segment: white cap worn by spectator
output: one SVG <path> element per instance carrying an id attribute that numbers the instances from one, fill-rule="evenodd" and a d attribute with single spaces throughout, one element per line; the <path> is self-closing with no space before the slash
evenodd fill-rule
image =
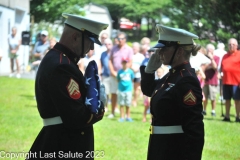
<path id="1" fill-rule="evenodd" d="M 187 46 L 192 47 L 193 44 L 195 44 L 193 40 L 193 39 L 197 39 L 200 38 L 196 35 L 192 33 L 182 29 L 174 28 L 169 27 L 157 24 L 156 26 L 156 30 L 159 34 L 159 38 L 158 43 L 152 48 L 160 48 L 167 47 L 176 46 L 176 49 L 171 59 L 169 64 L 171 65 L 172 62 L 175 55 L 176 51 L 179 46 Z M 159 57 L 159 54 L 153 53 L 149 61 L 147 67 L 146 65 L 145 72 L 148 73 L 154 73 L 162 64 Z"/>
<path id="2" fill-rule="evenodd" d="M 43 35 L 48 36 L 48 31 L 44 30 L 43 31 L 42 30 L 40 34 Z"/>
<path id="3" fill-rule="evenodd" d="M 85 18 L 85 17 L 74 15 L 66 13 L 63 13 L 62 16 L 66 18 L 65 24 L 78 30 L 82 32 L 86 33 L 93 43 L 97 43 L 97 44 L 101 45 L 101 43 L 98 38 L 101 31 L 106 29 L 108 26 L 108 24 L 105 24 L 100 22 Z"/>

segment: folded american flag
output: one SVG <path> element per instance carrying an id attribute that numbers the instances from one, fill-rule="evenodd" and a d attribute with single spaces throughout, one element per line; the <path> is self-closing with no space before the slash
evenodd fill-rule
<path id="1" fill-rule="evenodd" d="M 97 65 L 95 61 L 93 60 L 91 61 L 90 61 L 85 71 L 85 73 L 84 75 L 86 80 L 85 83 L 87 87 L 87 93 L 86 97 L 85 104 L 90 109 L 92 113 L 98 113 L 98 108 L 100 108 L 101 103 L 99 93 L 100 95 L 100 80 L 99 78 Z"/>

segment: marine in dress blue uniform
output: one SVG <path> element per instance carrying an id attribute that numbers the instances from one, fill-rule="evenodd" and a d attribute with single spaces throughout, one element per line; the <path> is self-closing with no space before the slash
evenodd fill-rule
<path id="1" fill-rule="evenodd" d="M 73 37 L 73 42 L 75 42 L 77 38 L 81 38 L 82 43 L 78 45 L 82 47 L 76 52 L 73 51 L 74 49 L 68 47 L 60 42 L 55 45 L 46 55 L 42 61 L 36 76 L 35 89 L 38 110 L 40 115 L 43 120 L 44 125 L 33 144 L 30 150 L 28 159 L 41 159 L 45 158 L 48 159 L 52 158 L 61 159 L 63 158 L 68 159 L 94 159 L 93 155 L 89 155 L 90 152 L 94 151 L 94 139 L 93 124 L 101 120 L 104 114 L 104 105 L 102 101 L 97 113 L 90 112 L 92 110 L 85 105 L 86 96 L 88 91 L 85 82 L 86 79 L 78 68 L 77 63 L 79 59 L 84 57 L 87 52 L 92 48 L 94 42 L 100 44 L 98 38 L 98 34 L 109 25 L 87 19 L 83 17 L 64 13 L 63 16 L 68 19 L 65 22 L 66 27 L 74 31 Z M 77 34 L 81 34 L 81 37 L 74 37 Z M 88 38 L 89 42 L 85 42 L 86 38 Z M 62 37 L 64 39 L 63 34 Z"/>
<path id="2" fill-rule="evenodd" d="M 182 47 L 190 48 L 189 54 L 190 54 L 193 46 L 195 45 L 193 39 L 199 38 L 197 36 L 187 31 L 180 29 L 172 28 L 160 25 L 157 25 L 157 30 L 160 35 L 158 43 L 155 47 L 159 49 L 154 54 L 155 57 L 151 57 L 147 66 L 141 66 L 140 68 L 142 80 L 141 81 L 141 88 L 144 94 L 151 97 L 150 107 L 150 111 L 152 115 L 152 121 L 150 129 L 150 133 L 147 160 L 200 160 L 201 158 L 204 142 L 204 128 L 202 110 L 202 90 L 200 86 L 199 81 L 195 73 L 195 70 L 190 65 L 188 60 L 180 62 L 176 65 L 177 61 L 177 57 L 183 55 L 179 53 Z M 162 57 L 167 55 L 163 51 L 172 46 L 172 57 L 167 62 L 162 61 L 164 65 L 173 65 L 169 71 L 161 80 L 155 80 L 154 70 L 155 70 L 160 66 Z M 156 69 L 152 68 L 153 63 L 155 63 Z M 159 64 L 156 64 L 157 60 Z"/>

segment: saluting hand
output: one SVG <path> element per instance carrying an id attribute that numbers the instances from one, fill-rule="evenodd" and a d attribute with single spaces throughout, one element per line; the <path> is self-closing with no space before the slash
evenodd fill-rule
<path id="1" fill-rule="evenodd" d="M 160 59 L 160 55 L 156 52 L 152 54 L 146 67 L 145 70 L 146 73 L 154 73 L 162 64 L 161 60 Z"/>

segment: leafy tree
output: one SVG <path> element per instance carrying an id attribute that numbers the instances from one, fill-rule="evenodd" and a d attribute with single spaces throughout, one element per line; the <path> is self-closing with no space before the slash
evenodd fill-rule
<path id="1" fill-rule="evenodd" d="M 85 13 L 81 7 L 82 6 L 87 3 L 87 0 L 80 0 L 82 1 L 76 0 L 33 0 L 31 1 L 30 2 L 30 12 L 31 16 L 34 16 L 34 22 L 37 23 L 44 21 L 53 23 L 54 22 L 57 20 L 61 20 L 63 19 L 61 15 L 64 12 L 81 15 L 84 15 Z"/>
<path id="2" fill-rule="evenodd" d="M 155 32 L 155 27 L 156 23 L 163 23 L 161 20 L 162 15 L 167 15 L 170 19 L 169 26 L 183 28 L 197 34 L 201 40 L 208 41 L 219 41 L 226 42 L 231 37 L 235 37 L 240 40 L 240 4 L 239 0 L 233 0 L 229 1 L 223 0 L 167 0 L 163 1 L 155 0 L 120 0 L 122 1 L 114 0 L 84 0 L 80 1 L 76 0 L 32 0 L 30 4 L 30 13 L 34 18 L 35 22 L 39 23 L 40 21 L 44 21 L 52 23 L 58 20 L 63 20 L 61 14 L 64 12 L 81 15 L 84 15 L 83 6 L 91 2 L 107 7 L 114 21 L 119 22 L 120 17 L 125 17 L 141 24 L 141 20 L 144 16 L 148 20 L 147 31 L 147 36 L 154 38 Z M 140 35 L 140 32 L 136 34 Z"/>
<path id="3" fill-rule="evenodd" d="M 60 35 L 59 30 L 60 29 L 63 23 L 64 19 L 61 14 L 65 12 L 67 13 L 80 15 L 84 15 L 86 13 L 85 12 L 81 6 L 86 3 L 86 1 L 68 0 L 69 1 L 61 0 L 32 0 L 31 2 L 30 0 L 30 5 L 31 23 L 32 21 L 31 28 L 32 42 L 34 43 L 36 40 L 37 34 L 42 30 L 48 30 L 49 34 L 49 37 L 54 37 L 58 39 Z"/>
<path id="4" fill-rule="evenodd" d="M 115 21 L 119 21 L 120 17 L 125 17 L 131 19 L 131 20 L 141 24 L 141 20 L 144 16 L 148 21 L 147 30 L 147 36 L 151 38 L 153 34 L 154 36 L 155 27 L 151 27 L 156 25 L 156 21 L 160 21 L 161 17 L 161 9 L 162 7 L 170 2 L 170 0 L 161 1 L 157 0 L 125 0 L 119 1 L 115 0 L 111 1 L 104 0 L 104 1 L 99 0 L 95 0 L 94 2 L 107 6 L 111 14 L 111 15 Z"/>
<path id="5" fill-rule="evenodd" d="M 30 4 L 30 15 L 34 16 L 34 20 L 37 24 L 41 21 L 52 22 L 52 23 L 58 20 L 63 20 L 61 14 L 64 12 L 76 14 L 80 15 L 84 15 L 84 12 L 81 7 L 88 3 L 92 2 L 98 4 L 103 5 L 107 7 L 114 21 L 119 22 L 120 17 L 125 17 L 130 19 L 136 22 L 141 23 L 142 17 L 146 17 L 149 21 L 148 26 L 148 34 L 149 38 L 152 34 L 152 31 L 155 31 L 154 27 L 156 22 L 161 19 L 161 7 L 166 4 L 170 2 L 171 0 L 160 1 L 156 0 L 120 0 L 122 1 L 114 0 L 111 1 L 107 0 L 84 0 L 80 1 L 76 0 L 67 0 L 69 1 L 61 0 L 32 0 Z"/>
<path id="6" fill-rule="evenodd" d="M 230 37 L 234 37 L 238 39 L 240 38 L 240 30 L 239 32 L 240 24 L 240 9 L 239 11 L 240 4 L 239 0 L 233 0 L 229 1 L 221 0 L 172 0 L 172 3 L 166 6 L 163 11 L 167 15 L 168 15 L 171 20 L 170 25 L 176 27 L 183 28 L 197 34 L 202 40 L 208 40 L 212 42 L 217 41 L 227 42 Z"/>

